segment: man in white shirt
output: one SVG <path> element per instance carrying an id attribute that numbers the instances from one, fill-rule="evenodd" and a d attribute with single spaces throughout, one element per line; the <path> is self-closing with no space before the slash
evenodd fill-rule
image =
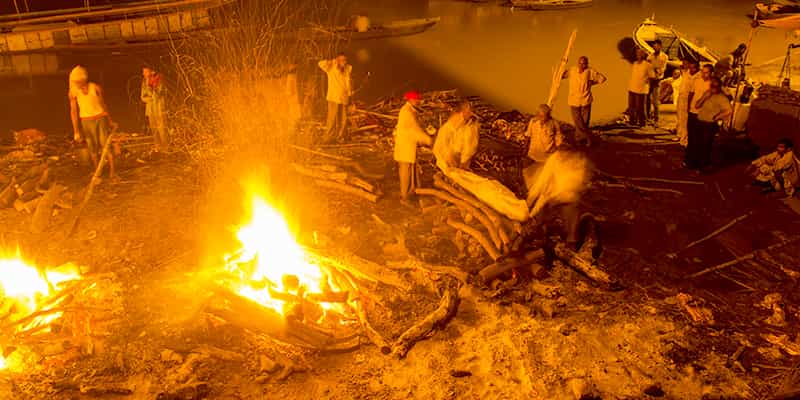
<path id="1" fill-rule="evenodd" d="M 689 133 L 689 139 L 686 154 L 685 163 L 688 167 L 703 171 L 711 167 L 711 156 L 714 139 L 719 130 L 719 122 L 723 121 L 731 115 L 732 107 L 729 99 L 722 91 L 722 81 L 715 76 L 709 79 L 709 88 L 694 102 L 697 112 L 697 120 L 694 127 Z"/>
<path id="2" fill-rule="evenodd" d="M 72 123 L 74 138 L 76 142 L 86 141 L 92 163 L 96 167 L 101 159 L 103 150 L 109 137 L 117 126 L 111 119 L 104 97 L 104 93 L 101 87 L 95 83 L 89 81 L 88 72 L 83 66 L 75 66 L 69 74 L 69 87 L 68 96 L 70 107 L 70 115 Z M 112 150 L 107 155 L 109 166 L 109 174 L 112 179 L 116 179 Z"/>
<path id="3" fill-rule="evenodd" d="M 632 124 L 639 127 L 644 127 L 645 123 L 645 99 L 649 91 L 649 81 L 655 77 L 655 74 L 652 66 L 646 59 L 646 54 L 642 48 L 636 48 L 636 61 L 632 64 L 631 78 L 629 84 L 629 106 L 628 113 Z"/>
<path id="4" fill-rule="evenodd" d="M 677 113 L 676 130 L 677 138 L 682 146 L 685 147 L 688 145 L 688 123 L 690 103 L 689 99 L 695 79 L 698 79 L 700 75 L 698 62 L 690 59 L 683 60 L 682 76 L 678 93 L 676 115 Z"/>
<path id="5" fill-rule="evenodd" d="M 416 160 L 418 145 L 432 145 L 432 140 L 427 132 L 421 128 L 418 118 L 418 111 L 416 107 L 421 101 L 420 93 L 411 91 L 405 94 L 406 103 L 402 107 L 398 116 L 398 121 L 394 133 L 394 159 L 398 164 L 400 186 L 401 202 L 410 205 L 409 201 L 417 186 L 418 181 Z"/>
<path id="6" fill-rule="evenodd" d="M 692 169 L 696 169 L 695 160 L 689 156 L 692 138 L 699 138 L 702 134 L 698 118 L 699 109 L 698 102 L 709 89 L 711 84 L 711 80 L 713 75 L 713 66 L 706 64 L 701 69 L 697 76 L 692 80 L 692 84 L 689 88 L 688 100 L 689 110 L 687 121 L 687 143 L 686 152 L 687 156 L 683 166 Z"/>
<path id="7" fill-rule="evenodd" d="M 592 133 L 590 129 L 591 107 L 593 101 L 593 97 L 591 89 L 593 85 L 601 84 L 606 81 L 606 77 L 589 66 L 589 61 L 587 56 L 581 56 L 578 60 L 578 64 L 565 72 L 563 78 L 569 80 L 569 90 L 568 101 L 576 130 L 576 139 L 579 143 L 585 141 L 587 146 L 591 146 Z"/>
<path id="8" fill-rule="evenodd" d="M 659 117 L 660 95 L 660 86 L 659 82 L 663 79 L 668 60 L 668 56 L 662 52 L 662 42 L 658 39 L 653 42 L 654 53 L 648 56 L 647 60 L 652 66 L 655 76 L 650 80 L 649 89 L 646 106 L 646 118 L 653 121 L 654 126 L 657 126 Z"/>
<path id="9" fill-rule="evenodd" d="M 437 167 L 446 174 L 453 168 L 468 169 L 472 159 L 477 150 L 479 138 L 479 127 L 477 122 L 472 119 L 472 108 L 468 101 L 460 102 L 455 111 L 445 124 L 439 130 L 433 148 Z"/>
<path id="10" fill-rule="evenodd" d="M 542 167 L 549 157 L 559 149 L 564 143 L 564 137 L 560 128 L 560 123 L 552 118 L 551 108 L 545 104 L 541 104 L 538 109 L 536 116 L 530 120 L 526 133 L 530 140 L 527 155 L 528 159 L 532 161 L 529 165 L 523 168 L 523 178 L 527 187 L 530 188 L 536 181 L 539 173 Z"/>
<path id="11" fill-rule="evenodd" d="M 347 109 L 352 91 L 351 82 L 352 66 L 348 64 L 346 56 L 342 53 L 338 53 L 335 59 L 329 60 L 321 60 L 318 64 L 321 69 L 327 74 L 327 92 L 326 99 L 328 103 L 326 125 L 327 130 L 324 141 L 330 141 L 337 137 L 342 138 L 346 130 L 347 118 Z"/>
<path id="12" fill-rule="evenodd" d="M 767 155 L 763 156 L 752 162 L 747 171 L 753 175 L 756 180 L 754 184 L 764 187 L 764 193 L 775 191 L 782 190 L 789 196 L 793 196 L 800 181 L 800 162 L 794 154 L 792 141 L 786 137 L 779 140 L 775 151 Z"/>

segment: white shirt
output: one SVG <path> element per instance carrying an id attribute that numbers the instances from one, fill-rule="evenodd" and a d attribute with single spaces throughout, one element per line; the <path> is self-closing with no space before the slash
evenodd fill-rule
<path id="1" fill-rule="evenodd" d="M 702 76 L 698 73 L 693 81 L 693 82 L 689 92 L 693 93 L 692 103 L 690 106 L 690 113 L 696 114 L 699 112 L 699 108 L 697 107 L 697 103 L 703 95 L 710 87 L 711 80 L 703 80 Z"/>
<path id="2" fill-rule="evenodd" d="M 652 65 L 646 61 L 642 61 L 640 62 L 634 62 L 632 66 L 631 75 L 631 79 L 629 83 L 629 91 L 638 94 L 647 94 L 649 91 L 649 80 L 654 78 L 655 76 Z"/>
<path id="3" fill-rule="evenodd" d="M 326 100 L 338 104 L 347 104 L 352 93 L 351 82 L 352 66 L 348 64 L 342 69 L 338 68 L 335 60 L 321 60 L 318 64 L 321 69 L 327 73 L 327 83 L 328 83 Z"/>
<path id="4" fill-rule="evenodd" d="M 662 51 L 656 57 L 655 53 L 648 56 L 647 61 L 651 63 L 655 73 L 655 78 L 660 80 L 664 78 L 664 76 L 668 60 L 668 56 Z"/>
<path id="5" fill-rule="evenodd" d="M 107 114 L 107 113 L 102 103 L 98 86 L 94 83 L 89 83 L 88 88 L 86 93 L 76 86 L 70 86 L 69 99 L 76 98 L 79 110 L 79 117 L 82 119 L 93 119 Z"/>
<path id="6" fill-rule="evenodd" d="M 451 168 L 457 168 L 466 163 L 472 158 L 477 151 L 479 139 L 479 128 L 477 122 L 465 123 L 459 114 L 450 118 L 439 130 L 434 144 L 433 151 L 436 158 L 436 166 L 446 173 Z"/>
<path id="7" fill-rule="evenodd" d="M 394 133 L 395 137 L 394 156 L 395 162 L 416 163 L 417 144 L 431 144 L 431 138 L 420 126 L 417 119 L 417 112 L 411 103 L 406 102 L 402 107 L 399 113 L 398 120 Z"/>
<path id="8" fill-rule="evenodd" d="M 569 84 L 568 105 L 572 107 L 579 107 L 591 104 L 593 100 L 591 89 L 592 84 L 601 84 L 606 81 L 606 77 L 590 67 L 579 73 L 578 67 L 574 66 L 567 71 L 567 76 L 569 80 Z"/>
<path id="9" fill-rule="evenodd" d="M 683 69 L 681 82 L 679 90 L 682 96 L 688 96 L 692 92 L 692 88 L 694 84 L 694 80 L 699 77 L 699 71 L 692 75 L 690 73 L 688 69 L 684 71 Z"/>

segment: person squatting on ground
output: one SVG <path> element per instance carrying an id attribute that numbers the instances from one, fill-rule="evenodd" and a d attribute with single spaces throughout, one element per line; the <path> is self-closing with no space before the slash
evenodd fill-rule
<path id="1" fill-rule="evenodd" d="M 696 121 L 690 128 L 687 148 L 685 154 L 685 166 L 691 169 L 705 170 L 711 166 L 711 156 L 714 139 L 720 128 L 719 124 L 732 114 L 732 109 L 729 98 L 722 92 L 722 83 L 719 78 L 714 77 L 710 79 L 709 89 L 702 94 L 694 103 L 697 111 Z"/>
<path id="2" fill-rule="evenodd" d="M 88 71 L 80 65 L 73 68 L 69 75 L 69 89 L 68 96 L 70 104 L 70 114 L 75 142 L 86 142 L 90 157 L 93 166 L 97 167 L 103 149 L 109 136 L 112 132 L 112 128 L 116 126 L 109 115 L 108 108 L 104 100 L 102 88 L 95 83 L 89 81 Z M 115 177 L 115 173 L 113 161 L 113 152 L 109 151 L 107 156 L 111 178 Z"/>
<path id="3" fill-rule="evenodd" d="M 338 53 L 334 59 L 330 60 L 323 60 L 319 61 L 318 65 L 327 75 L 327 107 L 326 132 L 323 142 L 330 142 L 337 138 L 344 138 L 347 126 L 347 108 L 349 104 L 352 93 L 352 85 L 351 81 L 352 67 L 349 63 L 348 65 L 346 56 L 342 53 Z"/>
<path id="4" fill-rule="evenodd" d="M 145 105 L 145 115 L 147 119 L 149 128 L 155 140 L 156 146 L 156 151 L 168 148 L 170 143 L 168 132 L 166 125 L 166 92 L 165 85 L 160 74 L 150 67 L 144 67 L 142 70 L 142 80 L 140 98 Z"/>
<path id="5" fill-rule="evenodd" d="M 764 187 L 764 193 L 783 190 L 787 196 L 793 196 L 800 181 L 800 163 L 793 151 L 793 144 L 791 140 L 787 138 L 783 138 L 779 140 L 775 151 L 757 159 L 750 164 L 747 171 L 755 178 L 754 185 L 760 186 Z"/>
<path id="6" fill-rule="evenodd" d="M 418 174 L 416 162 L 418 145 L 432 146 L 432 140 L 429 134 L 421 128 L 418 119 L 418 111 L 416 107 L 421 101 L 420 93 L 411 91 L 405 94 L 406 103 L 401 107 L 398 117 L 398 121 L 394 133 L 394 160 L 398 163 L 401 201 L 407 205 L 417 186 L 418 180 Z"/>
<path id="7" fill-rule="evenodd" d="M 655 74 L 652 66 L 646 59 L 646 54 L 642 48 L 636 48 L 636 61 L 632 64 L 631 77 L 629 84 L 628 113 L 631 124 L 640 127 L 645 127 L 645 101 L 646 97 L 649 92 L 649 84 L 650 80 L 655 78 Z"/>
<path id="8" fill-rule="evenodd" d="M 587 56 L 579 57 L 577 65 L 564 72 L 563 79 L 568 79 L 569 85 L 568 101 L 576 131 L 576 142 L 585 142 L 587 146 L 591 146 L 592 138 L 592 133 L 590 128 L 591 110 L 593 101 L 592 86 L 601 84 L 607 81 L 605 76 L 589 66 L 589 61 Z"/>
<path id="9" fill-rule="evenodd" d="M 473 157 L 477 151 L 479 139 L 479 124 L 474 120 L 471 105 L 467 100 L 458 104 L 454 112 L 446 122 L 438 131 L 433 148 L 437 167 L 446 174 L 453 168 L 468 169 Z"/>
<path id="10" fill-rule="evenodd" d="M 659 118 L 660 96 L 660 82 L 664 77 L 668 59 L 667 55 L 662 52 L 662 45 L 661 41 L 657 39 L 653 44 L 654 53 L 648 56 L 647 60 L 651 65 L 653 69 L 654 77 L 650 78 L 649 83 L 649 89 L 646 101 L 646 118 L 652 122 L 654 127 L 658 125 Z"/>

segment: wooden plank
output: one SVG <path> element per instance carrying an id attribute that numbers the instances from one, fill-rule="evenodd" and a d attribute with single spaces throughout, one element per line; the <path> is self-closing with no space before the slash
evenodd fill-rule
<path id="1" fill-rule="evenodd" d="M 62 30 L 57 30 L 52 32 L 53 42 L 54 40 L 54 46 L 64 45 L 68 45 L 72 44 L 69 31 L 67 28 Z"/>
<path id="2" fill-rule="evenodd" d="M 42 48 L 53 48 L 55 45 L 53 35 L 53 31 L 51 30 L 47 30 L 49 31 L 43 31 L 39 32 L 39 36 L 41 44 L 42 44 Z"/>
<path id="3" fill-rule="evenodd" d="M 134 38 L 138 38 L 146 36 L 146 34 L 145 21 L 142 19 L 132 20 L 133 29 L 133 33 L 132 37 Z"/>
<path id="4" fill-rule="evenodd" d="M 69 31 L 71 43 L 76 44 L 84 44 L 88 43 L 88 37 L 86 32 L 83 27 L 76 27 L 74 28 L 70 28 Z"/>
<path id="5" fill-rule="evenodd" d="M 42 44 L 38 32 L 25 32 L 24 35 L 25 40 L 27 49 L 32 50 L 42 49 Z"/>
<path id="6" fill-rule="evenodd" d="M 146 35 L 149 36 L 157 36 L 159 32 L 158 31 L 158 21 L 157 17 L 149 17 L 144 19 L 145 29 Z"/>
<path id="7" fill-rule="evenodd" d="M 103 25 L 87 25 L 85 28 L 89 42 L 101 42 L 106 39 L 104 30 Z"/>
<path id="8" fill-rule="evenodd" d="M 6 36 L 9 50 L 13 52 L 16 51 L 24 51 L 28 50 L 25 40 L 24 35 L 20 34 L 10 34 Z"/>
<path id="9" fill-rule="evenodd" d="M 134 37 L 134 33 L 133 24 L 131 21 L 123 21 L 119 24 L 121 32 L 123 38 L 130 38 Z"/>
<path id="10" fill-rule="evenodd" d="M 121 24 L 119 23 L 115 23 L 113 24 L 107 24 L 103 27 L 106 39 L 111 40 L 117 40 L 122 39 Z"/>
<path id="11" fill-rule="evenodd" d="M 192 17 L 191 12 L 182 12 L 180 13 L 181 25 L 181 30 L 190 30 L 192 29 L 194 24 L 193 21 Z"/>
<path id="12" fill-rule="evenodd" d="M 167 16 L 167 19 L 168 31 L 173 33 L 175 32 L 179 32 L 181 29 L 181 19 L 180 14 L 174 13 L 172 13 Z"/>

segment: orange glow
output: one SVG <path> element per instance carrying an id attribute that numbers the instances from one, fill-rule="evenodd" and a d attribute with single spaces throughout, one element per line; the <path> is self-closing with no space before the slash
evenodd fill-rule
<path id="1" fill-rule="evenodd" d="M 268 204 L 263 196 L 253 195 L 249 210 L 250 214 L 249 221 L 238 228 L 236 235 L 242 247 L 236 254 L 228 256 L 228 270 L 241 278 L 233 289 L 239 294 L 283 314 L 285 302 L 270 295 L 270 291 L 303 296 L 314 293 L 322 293 L 324 288 L 334 288 L 319 266 L 309 261 L 303 248 L 295 241 L 293 233 L 281 213 Z M 326 310 L 335 307 L 329 303 L 320 303 L 321 307 Z M 287 287 L 287 277 L 296 277 L 296 281 Z"/>
<path id="2" fill-rule="evenodd" d="M 3 312 L 8 313 L 7 319 L 12 322 L 21 320 L 39 309 L 45 299 L 54 293 L 63 282 L 80 278 L 78 273 L 61 272 L 40 270 L 23 260 L 18 250 L 14 256 L 0 255 L 0 304 L 3 304 Z M 60 317 L 62 313 L 52 313 L 31 320 L 18 326 L 17 331 L 34 328 L 50 322 Z M 0 369 L 15 369 L 12 362 L 0 356 Z"/>

